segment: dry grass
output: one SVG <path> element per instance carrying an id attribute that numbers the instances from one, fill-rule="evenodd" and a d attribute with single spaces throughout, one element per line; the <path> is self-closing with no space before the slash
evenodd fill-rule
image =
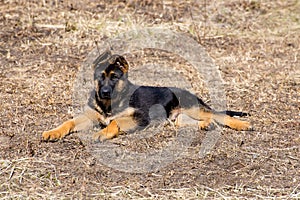
<path id="1" fill-rule="evenodd" d="M 199 199 L 205 198 L 224 199 L 300 199 L 300 171 L 299 158 L 300 100 L 300 53 L 300 2 L 296 0 L 257 1 L 253 0 L 201 1 L 117 1 L 27 1 L 1 0 L 0 5 L 0 99 L 0 199 L 83 199 L 87 198 L 108 199 Z M 101 164 L 87 150 L 86 144 L 75 134 L 55 143 L 44 143 L 40 141 L 42 131 L 54 127 L 63 121 L 72 117 L 72 88 L 78 70 L 84 59 L 95 46 L 94 41 L 103 39 L 142 26 L 152 27 L 157 26 L 165 27 L 190 34 L 203 45 L 220 69 L 224 80 L 228 105 L 229 109 L 249 111 L 252 115 L 250 119 L 256 128 L 254 132 L 240 132 L 224 129 L 224 133 L 213 151 L 203 159 L 196 157 L 203 138 L 193 141 L 189 150 L 189 157 L 183 157 L 154 173 L 137 174 L 121 172 Z M 192 87 L 198 93 L 207 97 L 205 90 L 193 82 Z M 174 59 L 170 55 L 170 63 L 177 63 Z M 134 55 L 130 61 L 136 63 Z M 126 136 L 122 136 L 119 140 L 126 140 Z M 204 132 L 200 132 L 198 136 L 203 136 Z M 135 58 L 142 58 L 140 54 Z"/>

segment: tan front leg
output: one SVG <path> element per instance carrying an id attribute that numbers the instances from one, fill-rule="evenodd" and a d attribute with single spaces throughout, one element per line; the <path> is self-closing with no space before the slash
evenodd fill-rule
<path id="1" fill-rule="evenodd" d="M 84 130 L 92 126 L 94 122 L 102 122 L 105 120 L 104 117 L 97 112 L 91 109 L 92 108 L 87 108 L 84 113 L 71 120 L 69 120 L 65 122 L 61 125 L 51 130 L 43 132 L 42 134 L 42 138 L 45 142 L 46 141 L 50 140 L 51 141 L 63 138 L 64 137 L 68 134 L 72 132 L 77 131 Z"/>
<path id="2" fill-rule="evenodd" d="M 93 139 L 96 141 L 98 140 L 102 141 L 114 138 L 121 134 L 134 129 L 137 127 L 137 123 L 135 121 L 132 117 L 133 116 L 129 116 L 125 117 L 121 117 L 117 119 L 112 120 L 110 124 L 105 128 L 98 132 L 93 135 Z"/>
<path id="3" fill-rule="evenodd" d="M 63 123 L 63 124 L 56 128 L 48 131 L 43 132 L 42 137 L 42 139 L 46 141 L 46 140 L 50 140 L 51 141 L 63 138 L 63 137 L 69 133 L 74 130 L 75 126 L 75 122 L 74 120 L 70 120 Z"/>

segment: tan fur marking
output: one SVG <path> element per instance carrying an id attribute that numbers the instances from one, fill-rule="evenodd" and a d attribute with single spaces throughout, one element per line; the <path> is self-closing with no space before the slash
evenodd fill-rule
<path id="1" fill-rule="evenodd" d="M 104 74 L 104 77 L 107 77 L 107 74 L 105 70 L 104 70 L 100 73 Z"/>
<path id="2" fill-rule="evenodd" d="M 115 88 L 115 90 L 119 92 L 120 92 L 124 89 L 125 85 L 125 82 L 121 79 L 116 83 Z"/>
<path id="3" fill-rule="evenodd" d="M 242 130 L 250 130 L 251 128 L 250 124 L 249 122 L 240 120 L 233 117 L 227 116 L 229 115 L 221 114 L 214 114 L 214 120 L 215 120 L 219 123 L 227 126 L 233 129 L 241 131 Z"/>
<path id="4" fill-rule="evenodd" d="M 93 135 L 93 139 L 102 141 L 113 138 L 118 136 L 118 135 L 131 130 L 137 127 L 137 124 L 131 116 L 133 113 L 131 109 L 127 110 L 125 110 L 125 111 L 119 114 L 118 118 L 113 119 L 109 125 L 105 128 L 98 132 Z M 120 117 L 120 115 L 128 115 L 126 116 Z"/>
<path id="5" fill-rule="evenodd" d="M 127 108 L 123 111 L 109 118 L 111 120 L 112 120 L 123 117 L 128 117 L 133 116 L 133 115 L 135 111 L 136 110 L 132 107 L 129 107 Z"/>
<path id="6" fill-rule="evenodd" d="M 113 75 L 115 75 L 115 70 L 114 72 L 113 70 L 109 72 L 108 76 L 111 77 Z"/>
<path id="7" fill-rule="evenodd" d="M 238 119 L 228 116 L 226 116 L 224 120 L 225 125 L 233 129 L 241 131 L 244 130 L 248 130 L 252 127 L 250 127 L 250 123 L 246 121 L 242 121 Z"/>
<path id="8" fill-rule="evenodd" d="M 198 126 L 199 122 L 199 121 L 192 118 L 185 114 L 178 114 L 175 119 L 176 120 L 172 120 L 174 121 L 174 125 L 177 127 L 192 126 Z"/>
<path id="9" fill-rule="evenodd" d="M 66 135 L 74 129 L 75 125 L 75 124 L 74 120 L 70 120 L 63 123 L 63 124 L 56 128 L 49 131 L 47 131 L 43 132 L 42 136 L 43 140 L 54 140 L 63 138 Z"/>
<path id="10" fill-rule="evenodd" d="M 43 132 L 42 137 L 43 140 L 55 140 L 60 139 L 64 137 L 71 132 L 76 131 L 84 130 L 92 126 L 94 122 L 100 122 L 104 124 L 105 120 L 104 116 L 100 114 L 92 109 L 88 107 L 83 114 L 80 115 L 71 120 L 69 120 L 65 122 L 61 125 L 54 129 L 47 131 Z"/>
<path id="11" fill-rule="evenodd" d="M 115 120 L 117 123 L 119 127 L 122 132 L 126 132 L 131 130 L 137 127 L 137 122 L 130 116 L 128 117 L 122 117 Z"/>
<path id="12" fill-rule="evenodd" d="M 99 85 L 98 80 L 94 80 L 95 90 L 95 91 L 99 91 Z"/>
<path id="13" fill-rule="evenodd" d="M 118 59 L 121 63 L 121 70 L 124 72 L 122 73 L 127 73 L 129 69 L 129 65 L 125 58 L 123 56 L 119 56 Z"/>
<path id="14" fill-rule="evenodd" d="M 93 139 L 96 140 L 105 141 L 103 140 L 111 139 L 118 136 L 120 131 L 119 128 L 118 124 L 114 119 L 107 127 L 98 132 L 94 134 L 93 135 Z"/>
<path id="15" fill-rule="evenodd" d="M 95 122 L 99 122 L 105 125 L 108 125 L 107 120 L 107 118 L 106 118 L 101 114 L 93 109 L 89 107 L 86 107 L 84 112 L 83 115 L 84 115 L 92 121 Z M 102 111 L 102 109 L 98 106 L 100 111 Z"/>
<path id="16" fill-rule="evenodd" d="M 215 114 L 211 112 L 202 110 L 201 108 L 193 107 L 194 108 L 184 109 L 180 109 L 181 114 L 182 113 L 183 113 L 196 120 L 199 120 L 199 128 L 204 129 L 208 127 L 213 121 L 214 120 L 223 125 L 225 125 L 233 129 L 241 131 L 242 130 L 250 130 L 251 128 L 250 123 L 246 121 L 243 121 L 227 115 L 223 114 Z M 175 124 L 180 125 L 179 121 L 180 114 L 176 119 L 178 122 L 175 121 Z M 177 109 L 175 113 L 175 116 L 179 112 Z"/>
<path id="17" fill-rule="evenodd" d="M 208 111 L 204 111 L 203 109 L 196 107 L 191 107 L 193 108 L 185 109 L 181 109 L 181 113 L 183 113 L 187 115 L 196 120 L 206 121 L 207 120 L 211 121 L 211 119 L 213 115 L 214 114 Z"/>
<path id="18" fill-rule="evenodd" d="M 205 129 L 209 126 L 212 121 L 213 114 L 211 112 L 205 111 L 197 107 L 191 107 L 193 108 L 185 109 L 175 109 L 171 114 L 171 118 L 174 118 L 175 116 L 175 126 L 180 127 L 188 125 L 192 125 L 191 120 L 188 120 L 184 119 L 184 115 L 186 115 L 193 119 L 194 120 L 198 120 L 198 127 L 201 129 Z"/>
<path id="19" fill-rule="evenodd" d="M 208 128 L 211 122 L 212 121 L 199 121 L 198 125 L 199 129 L 204 129 Z"/>

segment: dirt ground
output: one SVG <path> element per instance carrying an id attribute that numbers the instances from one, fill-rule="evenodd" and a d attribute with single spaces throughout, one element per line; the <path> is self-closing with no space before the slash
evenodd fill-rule
<path id="1" fill-rule="evenodd" d="M 83 0 L 79 1 L 67 0 L 34 1 L 18 0 L 0 0 L 0 118 L 0 199 L 193 199 L 249 199 L 300 199 L 300 193 L 300 53 L 300 1 L 295 0 L 258 1 L 254 0 L 168 1 L 149 0 L 141 1 L 107 1 Z M 227 100 L 227 107 L 233 110 L 242 110 L 251 113 L 249 119 L 256 130 L 248 132 L 241 132 L 224 128 L 221 137 L 211 152 L 204 159 L 194 155 L 201 145 L 201 138 L 192 142 L 189 155 L 181 157 L 168 165 L 156 171 L 147 173 L 128 173 L 104 165 L 89 152 L 87 144 L 75 133 L 57 142 L 41 142 L 41 133 L 72 117 L 73 102 L 72 98 L 74 81 L 86 57 L 95 47 L 95 41 L 100 41 L 136 27 L 157 27 L 164 27 L 187 34 L 204 47 L 219 68 L 224 81 Z M 206 94 L 191 81 L 195 92 L 209 102 Z M 147 59 L 147 56 L 131 56 L 130 63 L 137 63 L 136 58 Z M 122 136 L 116 142 L 129 141 L 128 136 Z M 203 136 L 206 131 L 198 131 L 199 136 Z M 173 63 L 171 56 L 163 57 Z M 129 145 L 127 148 L 138 149 Z M 165 137 L 173 138 L 172 134 Z"/>

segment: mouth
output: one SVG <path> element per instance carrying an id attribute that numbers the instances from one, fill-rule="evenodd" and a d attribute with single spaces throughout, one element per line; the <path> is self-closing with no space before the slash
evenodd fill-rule
<path id="1" fill-rule="evenodd" d="M 109 94 L 100 94 L 100 98 L 103 99 L 111 99 L 111 95 Z"/>
<path id="2" fill-rule="evenodd" d="M 98 101 L 105 100 L 111 100 L 111 96 L 109 95 L 100 95 L 102 94 L 97 92 L 96 95 L 96 99 L 97 97 Z"/>

